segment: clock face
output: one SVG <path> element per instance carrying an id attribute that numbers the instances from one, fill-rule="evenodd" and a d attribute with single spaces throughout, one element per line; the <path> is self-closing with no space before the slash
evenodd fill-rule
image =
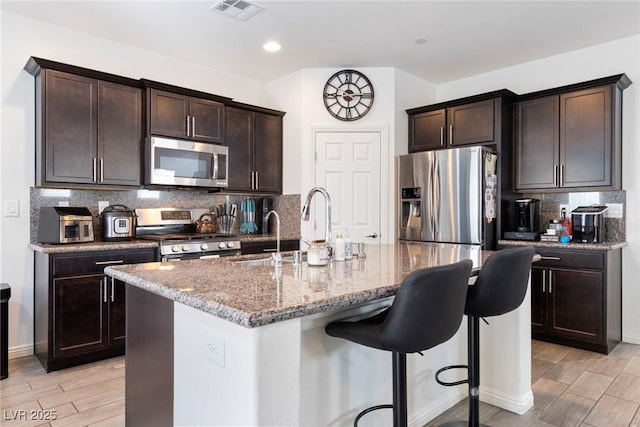
<path id="1" fill-rule="evenodd" d="M 373 103 L 374 95 L 374 90 L 372 85 L 368 78 L 363 74 L 354 70 L 342 70 L 330 77 L 325 85 L 323 93 L 323 98 L 325 106 L 330 114 L 339 120 L 348 121 L 356 120 L 362 117 L 370 110 Z"/>

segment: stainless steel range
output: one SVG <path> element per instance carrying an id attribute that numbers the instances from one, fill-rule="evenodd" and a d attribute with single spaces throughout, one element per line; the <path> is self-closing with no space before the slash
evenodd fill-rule
<path id="1" fill-rule="evenodd" d="M 159 244 L 160 261 L 175 261 L 187 259 L 204 259 L 225 256 L 239 255 L 241 247 L 239 239 L 236 235 L 215 234 L 196 234 L 196 221 L 204 214 L 210 213 L 211 209 L 199 208 L 190 209 L 174 208 L 146 208 L 144 209 L 134 209 L 137 216 L 136 237 L 142 239 L 157 240 Z"/>

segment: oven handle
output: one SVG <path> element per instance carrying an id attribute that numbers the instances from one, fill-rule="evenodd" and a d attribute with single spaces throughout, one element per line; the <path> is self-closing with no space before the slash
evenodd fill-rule
<path id="1" fill-rule="evenodd" d="M 209 259 L 220 258 L 220 255 L 218 254 L 214 254 L 216 255 L 204 255 L 199 257 L 199 259 Z"/>

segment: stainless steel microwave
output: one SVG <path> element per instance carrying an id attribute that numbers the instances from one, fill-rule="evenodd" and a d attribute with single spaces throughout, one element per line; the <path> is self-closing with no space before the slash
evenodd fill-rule
<path id="1" fill-rule="evenodd" d="M 147 145 L 146 184 L 195 187 L 224 188 L 228 187 L 228 147 L 220 145 L 157 137 L 151 137 Z"/>

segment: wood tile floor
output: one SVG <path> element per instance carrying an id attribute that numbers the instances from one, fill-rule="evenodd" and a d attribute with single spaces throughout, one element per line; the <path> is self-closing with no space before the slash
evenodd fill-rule
<path id="1" fill-rule="evenodd" d="M 557 426 L 596 427 L 640 427 L 640 346 L 622 343 L 609 356 L 538 341 L 532 341 L 532 380 L 535 406 L 521 417 L 488 404 L 481 403 L 481 421 L 493 427 L 540 427 Z M 28 426 L 79 426 L 106 427 L 124 426 L 124 356 L 47 374 L 33 356 L 9 361 L 9 378 L 0 381 L 0 423 L 1 427 Z M 466 399 L 427 425 L 431 427 L 449 420 L 466 419 Z M 55 419 L 45 420 L 44 417 L 53 415 L 55 410 Z"/>

